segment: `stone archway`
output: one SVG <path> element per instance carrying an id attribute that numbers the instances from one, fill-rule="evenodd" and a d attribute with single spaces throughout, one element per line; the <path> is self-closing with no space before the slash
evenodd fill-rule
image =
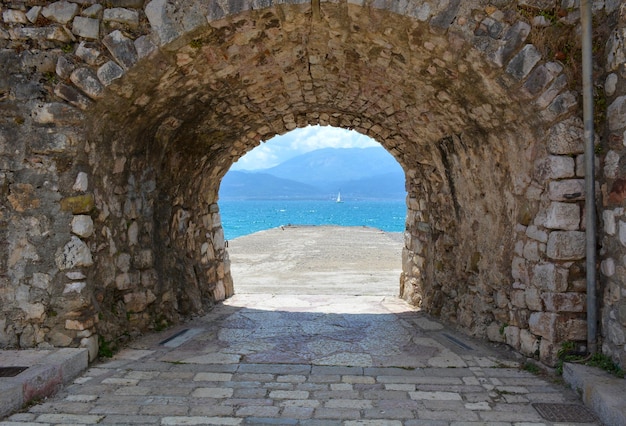
<path id="1" fill-rule="evenodd" d="M 95 231 L 81 235 L 73 226 L 59 236 L 56 265 L 47 264 L 45 275 L 59 285 L 41 305 L 49 313 L 33 321 L 48 342 L 93 345 L 96 332 L 106 340 L 178 321 L 181 316 L 197 313 L 233 293 L 217 202 L 219 182 L 233 162 L 265 138 L 314 123 L 349 128 L 376 138 L 406 170 L 408 198 L 407 237 L 403 258 L 402 297 L 478 336 L 505 341 L 528 354 L 539 352 L 542 360 L 551 363 L 562 340 L 582 340 L 583 302 L 575 272 L 582 260 L 579 199 L 570 197 L 580 183 L 572 157 L 580 153 L 572 131 L 580 125 L 568 117 L 576 106 L 575 96 L 567 90 L 562 65 L 543 61 L 535 46 L 524 43 L 531 27 L 511 14 L 473 2 L 302 2 L 181 2 L 175 7 L 163 0 L 153 0 L 143 9 L 109 8 L 107 30 L 96 44 L 86 40 L 66 55 L 57 52 L 55 94 L 62 102 L 33 103 L 33 113 L 26 123 L 41 133 L 68 134 L 68 144 L 45 155 L 72 158 L 58 173 L 61 223 L 92 219 Z M 34 286 L 32 268 L 24 266 L 24 275 L 11 278 Z M 79 37 L 89 38 L 84 27 L 89 21 L 78 21 Z M 25 188 L 13 205 L 24 205 L 29 189 Z M 87 186 L 74 179 L 80 171 L 90 178 Z M 59 212 L 53 199 L 47 209 Z"/>

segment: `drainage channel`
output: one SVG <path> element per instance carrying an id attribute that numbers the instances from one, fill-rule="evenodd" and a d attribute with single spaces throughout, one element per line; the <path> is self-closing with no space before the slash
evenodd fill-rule
<path id="1" fill-rule="evenodd" d="M 168 338 L 160 342 L 159 345 L 171 348 L 176 348 L 180 346 L 193 338 L 205 330 L 201 328 L 193 328 L 191 329 L 186 329 L 182 330 Z"/>

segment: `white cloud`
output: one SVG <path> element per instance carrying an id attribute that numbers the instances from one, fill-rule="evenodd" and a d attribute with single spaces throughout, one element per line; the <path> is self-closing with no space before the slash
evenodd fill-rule
<path id="1" fill-rule="evenodd" d="M 279 164 L 295 156 L 319 149 L 332 147 L 337 148 L 359 148 L 379 146 L 378 142 L 357 132 L 329 126 L 307 126 L 309 127 L 294 130 L 284 135 L 277 136 L 264 143 L 250 151 L 242 157 L 232 166 L 232 170 L 255 170 L 269 168 Z"/>

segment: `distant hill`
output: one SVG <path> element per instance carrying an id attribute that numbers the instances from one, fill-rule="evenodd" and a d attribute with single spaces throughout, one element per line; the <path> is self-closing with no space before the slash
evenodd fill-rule
<path id="1" fill-rule="evenodd" d="M 222 181 L 220 189 L 220 199 L 266 199 L 289 198 L 306 198 L 315 199 L 322 198 L 326 195 L 316 187 L 292 180 L 279 178 L 266 173 L 239 171 L 229 171 L 225 176 Z"/>
<path id="2" fill-rule="evenodd" d="M 394 172 L 404 174 L 402 169 L 395 159 L 382 147 L 373 147 L 369 148 L 327 148 L 314 151 L 295 157 L 269 169 L 263 171 L 277 177 L 293 180 L 313 185 L 324 186 L 331 182 L 348 181 L 355 181 L 361 179 Z"/>
<path id="3" fill-rule="evenodd" d="M 344 199 L 404 199 L 406 195 L 404 171 L 394 158 L 382 147 L 370 148 L 329 148 L 313 151 L 293 158 L 272 168 L 259 171 L 229 171 L 223 179 L 220 190 L 220 199 L 273 199 L 286 198 L 319 199 L 334 197 L 340 190 Z"/>

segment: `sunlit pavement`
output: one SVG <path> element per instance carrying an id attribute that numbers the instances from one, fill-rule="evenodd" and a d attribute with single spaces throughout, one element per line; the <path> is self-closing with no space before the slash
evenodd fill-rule
<path id="1" fill-rule="evenodd" d="M 10 417 L 0 425 L 87 424 L 235 425 L 240 424 L 338 425 L 524 425 L 583 424 L 572 421 L 557 423 L 541 416 L 534 403 L 566 404 L 574 411 L 583 407 L 576 394 L 551 378 L 524 371 L 508 353 L 456 333 L 395 297 L 375 296 L 304 296 L 243 294 L 233 297 L 204 316 L 182 326 L 140 339 L 111 359 L 95 364 L 56 396 Z"/>

